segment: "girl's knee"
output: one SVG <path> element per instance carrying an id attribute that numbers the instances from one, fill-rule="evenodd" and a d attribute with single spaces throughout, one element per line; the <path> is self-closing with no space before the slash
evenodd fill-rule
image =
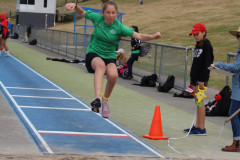
<path id="1" fill-rule="evenodd" d="M 110 81 L 116 81 L 118 77 L 118 73 L 116 72 L 111 72 L 107 74 L 107 79 Z"/>
<path id="2" fill-rule="evenodd" d="M 104 73 L 106 71 L 106 67 L 104 63 L 99 63 L 92 65 L 92 67 L 95 71 L 98 70 L 102 70 Z"/>

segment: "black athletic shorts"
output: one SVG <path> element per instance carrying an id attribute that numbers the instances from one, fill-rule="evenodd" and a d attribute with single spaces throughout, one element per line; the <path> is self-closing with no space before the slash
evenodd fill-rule
<path id="1" fill-rule="evenodd" d="M 2 38 L 6 40 L 7 38 L 8 40 L 10 32 L 8 31 L 6 36 L 5 38 L 3 33 L 2 35 L 3 37 Z"/>
<path id="2" fill-rule="evenodd" d="M 191 77 L 190 84 L 190 85 L 195 86 L 197 86 L 200 81 L 198 80 L 192 79 Z M 205 81 L 204 84 L 205 87 L 209 86 L 208 85 L 208 81 Z"/>
<path id="3" fill-rule="evenodd" d="M 85 65 L 88 71 L 88 72 L 93 73 L 95 72 L 92 67 L 91 64 L 92 60 L 96 57 L 100 57 L 104 62 L 106 66 L 107 65 L 111 63 L 117 64 L 116 63 L 116 59 L 106 59 L 102 58 L 98 55 L 95 53 L 91 53 L 93 52 L 89 53 L 86 55 L 86 61 Z"/>
<path id="4" fill-rule="evenodd" d="M 3 27 L 0 23 L 0 37 L 2 35 L 3 31 Z"/>

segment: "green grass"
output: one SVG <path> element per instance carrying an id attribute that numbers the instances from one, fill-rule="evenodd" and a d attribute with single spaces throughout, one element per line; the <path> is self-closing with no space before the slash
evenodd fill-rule
<path id="1" fill-rule="evenodd" d="M 0 3 L 0 13 L 9 13 L 11 11 L 15 11 L 16 9 L 16 0 L 1 0 Z"/>
<path id="2" fill-rule="evenodd" d="M 1 4 L 6 3 L 16 3 L 16 0 L 1 0 Z"/>

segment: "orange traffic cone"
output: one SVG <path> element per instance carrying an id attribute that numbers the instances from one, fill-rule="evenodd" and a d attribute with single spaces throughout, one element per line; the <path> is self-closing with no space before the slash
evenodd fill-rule
<path id="1" fill-rule="evenodd" d="M 161 119 L 160 106 L 156 106 L 155 110 L 154 115 L 151 126 L 149 133 L 149 135 L 143 135 L 143 137 L 156 140 L 159 139 L 169 139 L 169 137 L 167 137 L 163 136 L 162 127 Z"/>

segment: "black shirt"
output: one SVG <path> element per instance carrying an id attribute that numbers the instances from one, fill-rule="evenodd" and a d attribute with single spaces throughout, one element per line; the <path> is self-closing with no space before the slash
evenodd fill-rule
<path id="1" fill-rule="evenodd" d="M 3 31 L 3 27 L 0 23 L 0 35 L 2 35 Z"/>
<path id="2" fill-rule="evenodd" d="M 191 79 L 192 79 L 196 81 L 205 82 L 209 80 L 210 70 L 207 68 L 213 63 L 214 57 L 213 52 L 213 48 L 210 41 L 207 39 L 205 39 L 203 43 L 203 47 L 196 47 L 195 49 L 193 61 L 190 74 Z"/>
<path id="3" fill-rule="evenodd" d="M 141 50 L 141 45 L 140 47 L 141 41 L 134 38 L 131 38 L 131 46 L 135 48 L 134 50 Z M 132 50 L 133 50 L 133 49 L 132 48 Z"/>

